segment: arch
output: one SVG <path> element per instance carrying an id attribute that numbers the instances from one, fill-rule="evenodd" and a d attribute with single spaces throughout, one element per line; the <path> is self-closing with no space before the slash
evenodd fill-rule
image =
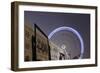
<path id="1" fill-rule="evenodd" d="M 49 34 L 48 38 L 51 39 L 54 34 L 60 31 L 64 30 L 72 32 L 77 36 L 80 42 L 81 46 L 81 53 L 79 57 L 80 58 L 84 57 L 83 56 L 84 50 L 84 44 L 83 39 L 79 33 L 79 32 L 74 29 L 70 27 L 62 26 L 64 27 L 60 27 L 55 29 Z"/>

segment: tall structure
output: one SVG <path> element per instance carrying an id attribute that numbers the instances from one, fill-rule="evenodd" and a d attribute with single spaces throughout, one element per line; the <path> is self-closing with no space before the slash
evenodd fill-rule
<path id="1" fill-rule="evenodd" d="M 50 60 L 50 49 L 49 45 L 48 38 L 40 28 L 35 24 L 33 25 L 35 26 L 31 26 L 31 25 L 27 23 L 26 25 L 25 23 L 24 29 L 25 27 L 24 32 L 24 49 L 25 47 L 24 54 L 24 59 L 25 57 L 24 61 L 41 61 L 44 60 L 42 61 L 49 60 Z"/>
<path id="2" fill-rule="evenodd" d="M 27 23 L 27 24 L 24 25 L 24 61 L 32 61 L 32 46 L 36 45 L 35 44 L 35 43 L 31 41 L 33 40 L 35 36 L 34 31 L 34 29 L 31 25 Z"/>
<path id="3" fill-rule="evenodd" d="M 54 60 L 61 60 L 70 59 L 70 57 L 67 51 L 66 50 L 66 46 L 63 45 L 62 47 L 59 47 L 51 41 L 49 40 L 48 39 L 48 38 L 42 30 L 35 24 L 33 25 L 35 26 L 33 26 L 28 23 L 27 22 L 24 26 L 24 49 L 25 47 L 24 52 L 24 61 L 39 61 Z"/>
<path id="4" fill-rule="evenodd" d="M 60 50 L 65 57 L 65 59 L 71 59 L 71 58 L 68 52 L 66 51 L 67 49 L 66 45 L 62 44 L 64 45 L 62 45 Z"/>
<path id="5" fill-rule="evenodd" d="M 49 41 L 50 49 L 51 60 L 59 60 L 59 49 L 62 49 L 60 48 L 53 43 L 54 42 Z"/>
<path id="6" fill-rule="evenodd" d="M 50 59 L 50 50 L 48 38 L 42 30 L 36 25 L 35 26 L 36 41 L 36 60 L 41 61 L 51 60 Z"/>
<path id="7" fill-rule="evenodd" d="M 66 50 L 66 47 L 65 46 L 61 46 L 61 48 L 59 47 L 51 41 L 49 41 L 50 49 L 51 60 L 61 60 L 70 59 L 70 56 Z"/>

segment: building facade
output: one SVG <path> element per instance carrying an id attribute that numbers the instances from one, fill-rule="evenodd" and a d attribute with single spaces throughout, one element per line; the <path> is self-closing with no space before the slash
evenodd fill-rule
<path id="1" fill-rule="evenodd" d="M 48 39 L 48 38 L 45 34 L 36 24 L 33 26 L 31 26 L 31 25 L 27 23 L 27 24 L 24 25 L 24 61 L 39 61 L 54 60 L 61 60 L 70 59 L 70 56 L 66 50 L 66 48 L 59 47 L 51 41 L 49 40 Z"/>
<path id="2" fill-rule="evenodd" d="M 34 32 L 34 28 L 30 25 L 30 26 L 27 24 L 25 24 L 24 27 L 24 61 L 32 61 L 32 54 L 33 56 L 32 52 L 33 48 L 31 47 L 36 43 L 32 43 L 34 42 L 32 41 L 35 36 Z M 34 49 L 35 49 L 35 48 L 34 47 Z"/>
<path id="3" fill-rule="evenodd" d="M 49 41 L 50 49 L 51 60 L 59 60 L 59 50 L 60 48 L 53 43 L 54 42 Z"/>
<path id="4" fill-rule="evenodd" d="M 61 48 L 59 47 L 51 41 L 49 41 L 50 49 L 51 60 L 62 60 L 71 59 L 70 56 L 66 50 L 66 48 L 62 48 L 61 46 Z"/>
<path id="5" fill-rule="evenodd" d="M 36 39 L 36 60 L 41 61 L 51 60 L 50 59 L 50 50 L 48 38 L 40 28 L 36 25 L 35 25 Z"/>

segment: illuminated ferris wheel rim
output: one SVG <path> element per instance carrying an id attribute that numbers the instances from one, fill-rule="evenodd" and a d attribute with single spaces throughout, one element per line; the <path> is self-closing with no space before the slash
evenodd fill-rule
<path id="1" fill-rule="evenodd" d="M 79 57 L 80 58 L 84 57 L 83 56 L 84 50 L 84 44 L 83 39 L 79 33 L 79 32 L 74 29 L 70 27 L 62 26 L 64 27 L 60 27 L 55 29 L 49 34 L 48 38 L 51 39 L 54 34 L 60 31 L 64 30 L 72 32 L 77 36 L 80 41 L 81 47 L 81 53 Z"/>

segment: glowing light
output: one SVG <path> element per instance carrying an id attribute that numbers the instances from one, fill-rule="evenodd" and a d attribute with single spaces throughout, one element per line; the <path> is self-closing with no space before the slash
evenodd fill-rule
<path id="1" fill-rule="evenodd" d="M 67 48 L 66 47 L 64 44 L 60 47 L 63 49 Z"/>
<path id="2" fill-rule="evenodd" d="M 83 40 L 81 36 L 78 32 L 79 31 L 77 31 L 74 29 L 70 27 L 62 26 L 64 27 L 61 27 L 57 28 L 50 33 L 48 37 L 50 40 L 52 36 L 56 33 L 63 30 L 69 31 L 73 33 L 79 38 L 81 46 L 81 53 L 79 58 L 82 58 L 83 57 L 84 49 L 84 44 Z"/>

